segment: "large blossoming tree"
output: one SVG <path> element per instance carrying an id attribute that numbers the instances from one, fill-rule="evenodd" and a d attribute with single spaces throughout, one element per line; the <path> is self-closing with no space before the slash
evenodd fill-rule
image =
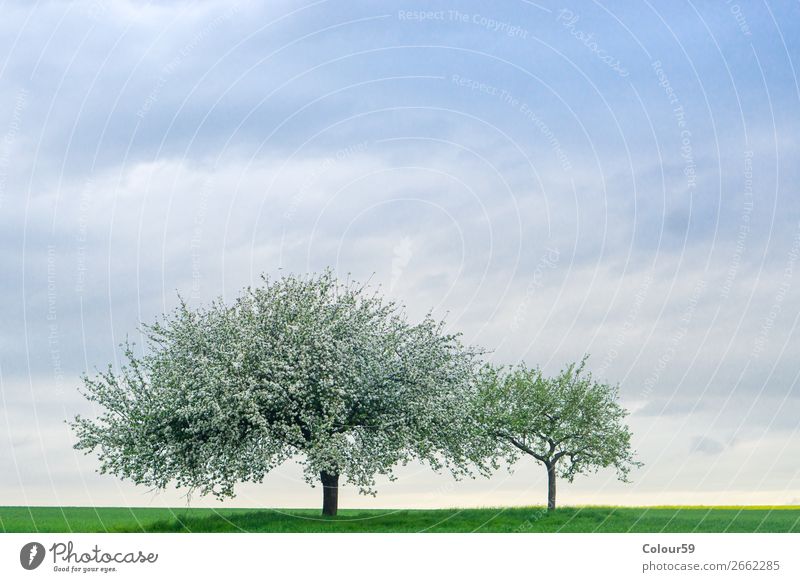
<path id="1" fill-rule="evenodd" d="M 548 480 L 548 510 L 555 510 L 557 478 L 561 477 L 571 482 L 576 475 L 594 472 L 600 468 L 613 467 L 621 481 L 627 481 L 630 470 L 640 466 L 631 445 L 631 432 L 625 421 L 628 412 L 619 404 L 617 387 L 597 380 L 586 370 L 586 357 L 579 363 L 569 365 L 554 377 L 546 377 L 539 368 L 532 369 L 522 364 L 513 368 L 486 367 L 483 372 L 476 414 L 480 419 L 489 438 L 495 438 L 498 446 L 497 454 L 505 456 L 511 465 L 521 456 L 531 456 L 546 468 Z"/>
<path id="2" fill-rule="evenodd" d="M 416 325 L 408 322 L 401 308 L 381 298 L 375 290 L 350 282 L 341 282 L 329 271 L 314 277 L 285 276 L 245 290 L 231 305 L 219 300 L 202 309 L 190 309 L 185 303 L 143 331 L 147 341 L 143 355 L 136 355 L 131 345 L 125 345 L 125 366 L 85 377 L 83 394 L 100 408 L 95 419 L 76 417 L 72 424 L 77 437 L 76 449 L 99 452 L 100 470 L 158 489 L 172 484 L 221 498 L 232 496 L 237 482 L 260 482 L 269 471 L 293 456 L 303 463 L 306 481 L 323 486 L 323 515 L 337 514 L 339 482 L 354 484 L 364 493 L 373 493 L 377 474 L 393 478 L 393 467 L 417 459 L 437 469 L 448 468 L 456 477 L 486 471 L 480 431 L 465 405 L 473 399 L 480 357 L 429 315 Z"/>

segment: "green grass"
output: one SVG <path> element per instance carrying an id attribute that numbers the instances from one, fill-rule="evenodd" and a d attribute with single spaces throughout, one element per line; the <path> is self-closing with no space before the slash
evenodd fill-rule
<path id="1" fill-rule="evenodd" d="M 318 510 L 236 509 L 41 507 L 0 507 L 0 531 L 11 532 L 458 532 L 794 532 L 800 533 L 800 506 L 780 507 L 567 507 L 548 513 L 539 507 L 515 508 L 417 510 L 342 510 L 336 518 L 321 518 Z"/>

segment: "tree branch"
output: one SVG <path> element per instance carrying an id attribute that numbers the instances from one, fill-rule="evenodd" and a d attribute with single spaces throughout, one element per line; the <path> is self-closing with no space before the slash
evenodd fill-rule
<path id="1" fill-rule="evenodd" d="M 538 454 L 532 449 L 514 437 L 508 434 L 499 431 L 495 433 L 497 437 L 504 438 L 516 447 L 526 453 L 532 456 L 538 460 L 547 464 L 551 462 L 546 456 Z"/>

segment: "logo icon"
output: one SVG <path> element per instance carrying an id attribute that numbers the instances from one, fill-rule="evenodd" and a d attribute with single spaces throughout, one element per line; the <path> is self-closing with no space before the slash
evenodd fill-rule
<path id="1" fill-rule="evenodd" d="M 23 568 L 27 570 L 33 570 L 40 566 L 45 557 L 45 549 L 43 545 L 37 542 L 30 542 L 23 546 L 20 552 L 20 562 Z"/>

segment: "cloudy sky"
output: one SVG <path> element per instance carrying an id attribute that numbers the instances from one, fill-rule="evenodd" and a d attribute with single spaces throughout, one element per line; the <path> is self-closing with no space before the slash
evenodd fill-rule
<path id="1" fill-rule="evenodd" d="M 417 317 L 431 308 L 498 362 L 539 364 L 549 373 L 589 352 L 591 370 L 620 386 L 643 467 L 626 486 L 604 471 L 559 489 L 564 503 L 800 503 L 800 411 L 798 317 L 800 313 L 800 85 L 800 7 L 790 2 L 603 3 L 465 2 L 235 2 L 11 2 L 3 3 L 0 43 L 0 505 L 160 505 L 185 503 L 179 490 L 158 494 L 95 473 L 96 461 L 74 451 L 65 418 L 94 412 L 78 394 L 80 373 L 120 361 L 118 344 L 183 296 L 197 306 L 221 294 L 228 299 L 263 273 L 318 271 L 328 266 L 378 284 Z M 345 488 L 342 506 L 374 507 L 530 504 L 544 502 L 545 472 L 531 460 L 522 460 L 514 473 L 460 484 L 420 466 L 406 467 L 372 499 Z M 320 492 L 305 486 L 299 468 L 289 463 L 258 486 L 242 486 L 232 505 L 316 507 Z"/>

